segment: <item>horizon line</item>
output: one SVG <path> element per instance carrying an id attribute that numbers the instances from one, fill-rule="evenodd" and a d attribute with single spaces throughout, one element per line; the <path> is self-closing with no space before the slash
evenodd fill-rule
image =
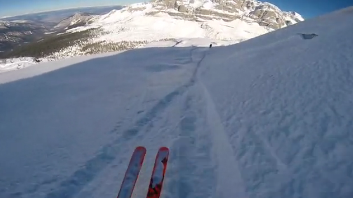
<path id="1" fill-rule="evenodd" d="M 102 7 L 106 7 L 119 6 L 126 6 L 131 4 L 112 4 L 110 5 L 94 6 L 84 6 L 72 7 L 57 9 L 50 10 L 38 11 L 31 12 L 17 15 L 7 16 L 0 16 L 0 19 L 4 19 L 9 18 L 23 16 L 33 14 L 37 14 L 49 12 L 52 12 L 64 10 L 76 9 L 83 8 Z"/>

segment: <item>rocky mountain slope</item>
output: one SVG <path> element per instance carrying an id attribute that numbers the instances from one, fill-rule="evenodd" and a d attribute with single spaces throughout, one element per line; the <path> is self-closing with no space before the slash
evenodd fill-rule
<path id="1" fill-rule="evenodd" d="M 152 4 L 153 6 L 160 11 L 166 11 L 168 14 L 173 12 L 169 9 L 175 10 L 183 14 L 179 15 L 186 18 L 193 19 L 200 17 L 205 19 L 218 18 L 229 21 L 237 19 L 249 20 L 250 19 L 254 20 L 262 26 L 267 26 L 271 28 L 276 29 L 284 27 L 304 20 L 298 13 L 292 12 L 285 12 L 281 10 L 276 6 L 272 4 L 266 2 L 262 2 L 253 0 L 181 0 L 154 0 Z"/>

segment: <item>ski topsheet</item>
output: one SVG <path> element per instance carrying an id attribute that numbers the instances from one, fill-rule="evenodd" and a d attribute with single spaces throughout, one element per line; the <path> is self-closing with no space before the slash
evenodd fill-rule
<path id="1" fill-rule="evenodd" d="M 127 169 L 122 183 L 117 198 L 130 198 L 131 196 L 140 171 L 146 154 L 146 148 L 144 147 L 137 147 L 134 151 L 131 158 Z"/>
<path id="2" fill-rule="evenodd" d="M 147 195 L 147 198 L 159 198 L 161 193 L 167 165 L 169 154 L 169 149 L 166 147 L 161 147 L 158 151 L 156 157 L 150 182 Z"/>

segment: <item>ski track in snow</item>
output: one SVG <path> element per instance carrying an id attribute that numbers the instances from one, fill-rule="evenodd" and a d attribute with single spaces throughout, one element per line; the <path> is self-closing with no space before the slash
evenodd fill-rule
<path id="1" fill-rule="evenodd" d="M 191 55 L 192 59 L 196 64 L 193 74 L 188 84 L 188 89 L 182 97 L 181 107 L 182 111 L 178 130 L 179 137 L 174 142 L 171 147 L 174 152 L 172 153 L 169 170 L 170 179 L 167 177 L 165 189 L 165 197 L 183 197 L 187 198 L 198 197 L 213 197 L 210 195 L 214 194 L 214 171 L 212 161 L 210 161 L 210 148 L 207 147 L 211 142 L 210 136 L 206 130 L 204 130 L 202 120 L 203 115 L 201 103 L 202 96 L 196 86 L 195 86 L 198 68 L 200 67 L 201 63 L 205 56 L 205 49 L 193 50 Z"/>
<path id="2" fill-rule="evenodd" d="M 187 85 L 188 89 L 183 98 L 183 111 L 180 123 L 179 137 L 170 148 L 174 151 L 170 162 L 169 173 L 172 175 L 169 181 L 167 176 L 166 197 L 182 197 L 186 198 L 205 197 L 227 197 L 231 196 L 242 197 L 247 197 L 245 193 L 241 177 L 235 160 L 232 156 L 234 155 L 230 144 L 227 140 L 227 138 L 213 105 L 213 102 L 203 84 L 198 80 L 198 70 L 207 53 L 207 50 L 195 50 L 192 54 L 193 60 L 198 60 L 196 67 L 190 80 Z"/>
<path id="3" fill-rule="evenodd" d="M 201 84 L 207 103 L 207 114 L 210 127 L 210 131 L 213 135 L 213 146 L 215 147 L 214 156 L 217 160 L 218 164 L 218 168 L 217 189 L 218 194 L 214 197 L 232 197 L 230 196 L 239 197 L 247 197 L 244 186 L 242 177 L 239 171 L 238 165 L 236 160 L 234 157 L 234 153 L 231 145 L 229 141 L 226 133 L 224 129 L 218 113 L 215 107 L 212 99 L 208 92 L 206 87 L 202 84 Z M 237 186 L 236 188 L 233 186 Z"/>
<path id="4" fill-rule="evenodd" d="M 168 107 L 173 100 L 177 97 L 183 94 L 194 82 L 195 75 L 197 71 L 197 67 L 194 72 L 190 81 L 186 84 L 179 87 L 165 96 L 165 97 L 158 101 L 149 111 L 145 113 L 143 117 L 137 120 L 132 127 L 122 132 L 122 137 L 114 141 L 110 144 L 104 146 L 101 150 L 100 154 L 85 163 L 83 167 L 77 171 L 67 179 L 61 183 L 59 187 L 52 192 L 47 195 L 46 198 L 57 198 L 61 197 L 72 196 L 76 194 L 95 177 L 95 175 L 109 164 L 119 156 L 121 152 L 119 148 L 123 147 L 130 140 L 138 135 L 143 130 L 145 137 L 151 128 L 150 125 L 154 118 Z M 117 130 L 115 126 L 113 131 Z M 199 67 L 199 64 L 196 66 Z M 192 52 L 194 49 L 190 51 Z"/>

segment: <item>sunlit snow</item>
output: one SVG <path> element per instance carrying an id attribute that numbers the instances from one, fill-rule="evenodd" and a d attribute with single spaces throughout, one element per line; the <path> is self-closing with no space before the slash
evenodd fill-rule
<path id="1" fill-rule="evenodd" d="M 353 37 L 349 33 L 353 31 L 353 7 L 330 14 L 313 19 L 230 46 L 212 39 L 182 38 L 171 41 L 161 41 L 142 48 L 123 52 L 81 57 L 36 65 L 19 70 L 0 74 L 0 197 L 43 198 L 90 198 L 116 197 L 131 155 L 136 146 L 146 146 L 147 152 L 132 198 L 146 197 L 156 153 L 159 147 L 166 146 L 171 150 L 161 198 L 337 198 L 353 198 L 353 121 L 353 78 L 352 55 Z M 317 34 L 311 39 L 303 39 L 302 34 Z M 214 42 L 214 48 L 207 47 Z"/>

